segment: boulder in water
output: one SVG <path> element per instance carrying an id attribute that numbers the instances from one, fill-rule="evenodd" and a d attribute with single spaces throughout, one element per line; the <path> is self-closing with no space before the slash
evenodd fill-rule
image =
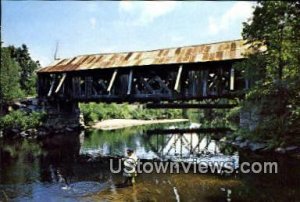
<path id="1" fill-rule="evenodd" d="M 23 130 L 20 134 L 21 137 L 25 138 L 30 135 L 26 132 L 24 131 Z"/>
<path id="2" fill-rule="evenodd" d="M 275 152 L 282 154 L 286 153 L 286 150 L 284 148 L 280 147 L 279 147 L 275 149 Z"/>
<path id="3" fill-rule="evenodd" d="M 297 146 L 288 146 L 290 147 L 286 147 L 285 149 L 287 153 L 294 153 L 300 150 L 300 148 Z"/>
<path id="4" fill-rule="evenodd" d="M 235 138 L 235 141 L 240 142 L 244 139 L 243 138 L 239 136 Z"/>
<path id="5" fill-rule="evenodd" d="M 264 143 L 260 143 L 253 142 L 249 143 L 249 147 L 251 151 L 258 151 L 263 149 L 267 147 L 268 146 Z"/>

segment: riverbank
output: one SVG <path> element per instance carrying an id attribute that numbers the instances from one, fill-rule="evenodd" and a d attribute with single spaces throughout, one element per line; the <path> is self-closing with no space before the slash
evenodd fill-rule
<path id="1" fill-rule="evenodd" d="M 112 130 L 130 127 L 134 126 L 147 125 L 152 124 L 171 123 L 183 122 L 187 122 L 190 120 L 186 119 L 169 119 L 151 120 L 146 120 L 128 119 L 108 119 L 110 120 L 106 120 L 98 122 L 97 122 L 91 126 L 90 127 L 90 128 L 104 130 Z"/>
<path id="2" fill-rule="evenodd" d="M 268 142 L 266 141 L 255 141 L 243 138 L 244 137 L 239 136 L 235 137 L 229 136 L 225 136 L 218 141 L 225 143 L 234 147 L 241 151 L 249 153 L 254 153 L 264 155 L 272 154 L 273 155 L 277 155 L 282 156 L 280 155 L 289 156 L 298 159 L 300 159 L 300 149 L 299 145 L 289 145 L 278 147 L 270 147 Z"/>

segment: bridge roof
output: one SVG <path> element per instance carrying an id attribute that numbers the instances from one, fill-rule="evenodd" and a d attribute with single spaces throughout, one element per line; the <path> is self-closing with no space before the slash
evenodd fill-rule
<path id="1" fill-rule="evenodd" d="M 45 67 L 38 70 L 39 73 L 64 72 L 95 69 L 130 67 L 135 67 L 151 65 L 179 64 L 215 61 L 219 61 L 240 59 L 245 58 L 244 53 L 247 53 L 247 46 L 243 40 L 232 40 L 234 41 L 229 41 L 207 44 L 189 46 L 172 48 L 144 51 L 113 53 L 106 53 L 76 56 L 72 58 L 56 60 L 48 66 Z"/>

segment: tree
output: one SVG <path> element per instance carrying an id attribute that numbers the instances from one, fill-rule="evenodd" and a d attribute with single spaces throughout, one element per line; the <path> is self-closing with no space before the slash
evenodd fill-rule
<path id="1" fill-rule="evenodd" d="M 8 49 L 10 50 L 10 54 L 13 59 L 17 62 L 21 68 L 20 71 L 20 86 L 22 90 L 27 94 L 25 95 L 33 95 L 35 92 L 36 87 L 35 82 L 36 84 L 36 79 L 35 70 L 39 68 L 40 66 L 39 61 L 33 61 L 30 55 L 27 47 L 24 43 L 21 47 L 17 48 L 13 46 L 9 46 Z"/>
<path id="2" fill-rule="evenodd" d="M 10 57 L 10 51 L 6 48 L 1 47 L 1 59 L 0 80 L 0 105 L 2 106 L 11 101 L 15 98 L 22 96 L 22 92 L 20 88 L 19 80 L 19 72 L 20 68 L 18 64 Z"/>
<path id="3" fill-rule="evenodd" d="M 263 65 L 258 64 L 255 66 L 259 69 L 263 68 L 267 73 L 263 79 L 265 81 L 281 83 L 284 80 L 292 79 L 300 76 L 299 66 L 300 62 L 300 2 L 272 1 L 263 1 L 258 3 L 253 14 L 253 19 L 248 23 L 244 23 L 243 33 L 242 34 L 244 39 L 256 50 L 266 47 L 264 51 L 256 52 L 253 55 L 262 57 L 265 62 Z"/>
<path id="4" fill-rule="evenodd" d="M 299 103 L 300 97 L 300 2 L 272 1 L 259 1 L 254 10 L 252 20 L 243 24 L 244 26 L 242 34 L 243 37 L 254 51 L 248 55 L 248 59 L 237 66 L 244 72 L 244 76 L 250 80 L 252 85 L 246 96 L 246 103 L 251 106 L 261 106 L 260 114 L 264 117 L 264 122 L 260 122 L 258 128 L 263 129 L 263 132 L 268 133 L 277 137 L 282 138 L 292 134 L 299 133 L 300 130 L 294 130 L 300 123 Z"/>

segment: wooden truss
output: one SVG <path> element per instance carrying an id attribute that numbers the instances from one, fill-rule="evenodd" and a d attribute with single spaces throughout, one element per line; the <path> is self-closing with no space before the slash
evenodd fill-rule
<path id="1" fill-rule="evenodd" d="M 184 65 L 163 67 L 158 67 L 101 69 L 77 72 L 49 74 L 38 74 L 38 93 L 40 97 L 53 100 L 58 99 L 70 100 L 88 102 L 88 101 L 111 102 L 129 102 L 170 101 L 206 99 L 226 98 L 238 91 L 243 89 L 245 85 L 248 86 L 248 82 L 237 76 L 236 72 L 232 67 L 232 63 L 220 65 L 200 66 L 201 67 Z"/>

